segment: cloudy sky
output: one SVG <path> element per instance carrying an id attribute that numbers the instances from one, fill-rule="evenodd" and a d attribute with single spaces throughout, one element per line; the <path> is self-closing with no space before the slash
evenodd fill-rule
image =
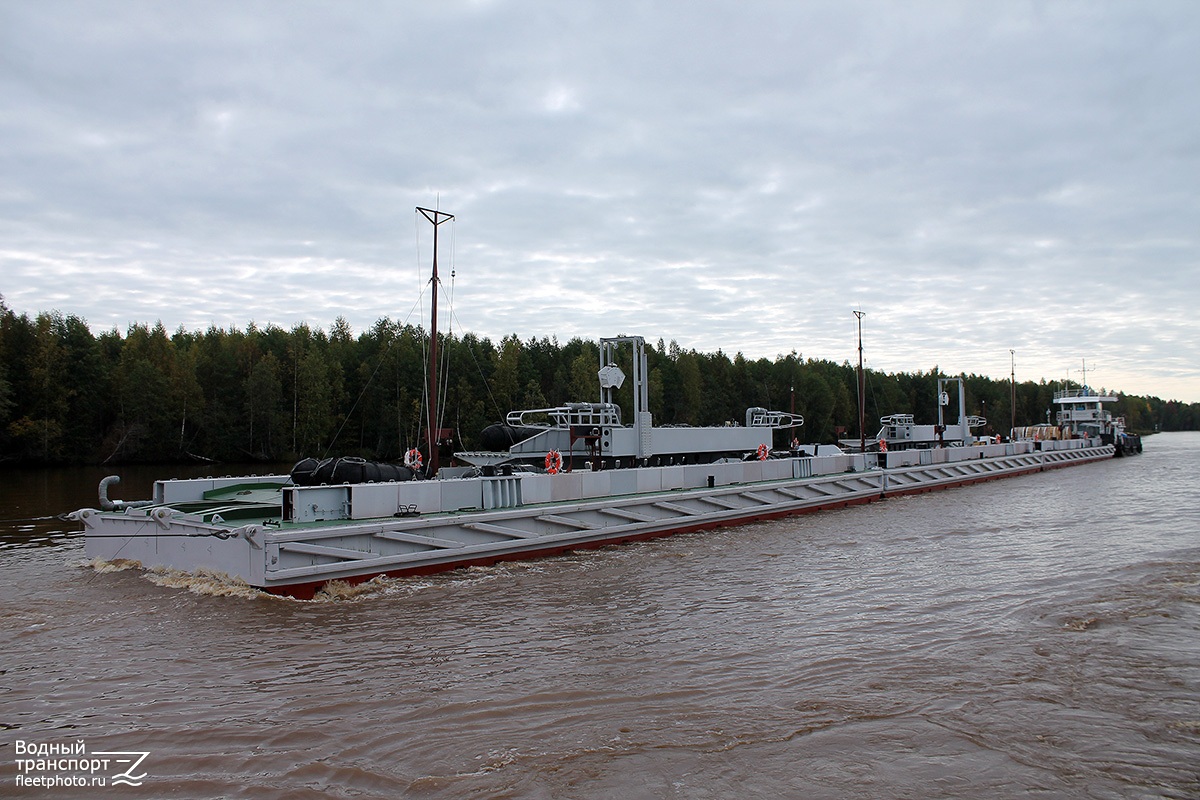
<path id="1" fill-rule="evenodd" d="M 433 232 L 413 208 L 438 205 L 457 219 L 441 227 L 440 264 L 446 291 L 453 289 L 453 327 L 492 337 L 643 335 L 703 351 L 855 360 L 855 308 L 863 311 L 865 359 L 874 369 L 963 371 L 1007 377 L 1013 349 L 1018 379 L 1078 379 L 1085 359 L 1092 385 L 1197 402 L 1200 392 L 1200 3 L 1159 1 L 701 2 L 496 0 L 416 2 L 83 2 L 0 0 L 0 293 L 13 311 L 79 314 L 97 331 L 160 320 L 170 329 L 306 323 L 326 328 L 342 314 L 358 332 L 383 316 L 419 323 Z"/>

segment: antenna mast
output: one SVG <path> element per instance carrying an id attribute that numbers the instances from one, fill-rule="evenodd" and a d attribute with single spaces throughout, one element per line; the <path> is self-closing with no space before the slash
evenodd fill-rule
<path id="1" fill-rule="evenodd" d="M 860 431 L 860 452 L 865 453 L 865 387 L 863 371 L 863 352 L 861 327 L 861 319 L 866 313 L 855 309 L 854 313 L 858 321 L 858 353 L 859 357 L 858 366 L 858 423 Z"/>
<path id="2" fill-rule="evenodd" d="M 416 209 L 433 225 L 434 231 L 431 285 L 432 290 L 430 339 L 428 437 L 429 461 L 427 475 L 436 476 L 438 469 L 437 385 L 438 346 L 437 331 L 437 293 L 439 281 L 438 274 L 438 229 L 441 224 L 454 219 L 453 215 L 435 210 L 418 207 Z"/>
<path id="3" fill-rule="evenodd" d="M 1015 435 L 1011 432 L 1015 430 L 1015 350 L 1010 349 L 1010 414 L 1011 418 L 1010 429 L 1010 442 Z"/>

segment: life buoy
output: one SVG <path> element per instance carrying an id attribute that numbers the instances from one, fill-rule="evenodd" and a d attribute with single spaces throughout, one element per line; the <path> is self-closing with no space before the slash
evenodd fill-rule
<path id="1" fill-rule="evenodd" d="M 888 450 L 887 441 L 883 439 L 879 439 L 879 451 L 882 453 L 886 453 Z"/>
<path id="2" fill-rule="evenodd" d="M 556 474 L 562 470 L 562 457 L 558 450 L 550 450 L 547 454 L 545 460 L 545 467 L 548 474 Z"/>
<path id="3" fill-rule="evenodd" d="M 758 447 L 756 452 L 758 460 L 763 461 L 768 459 L 770 452 L 769 447 L 765 444 L 760 444 Z"/>
<path id="4" fill-rule="evenodd" d="M 423 463 L 422 456 L 418 448 L 411 448 L 405 453 L 404 460 L 404 464 L 411 469 L 420 469 Z"/>

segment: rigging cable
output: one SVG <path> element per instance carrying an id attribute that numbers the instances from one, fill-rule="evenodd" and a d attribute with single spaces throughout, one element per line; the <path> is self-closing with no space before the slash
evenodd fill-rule
<path id="1" fill-rule="evenodd" d="M 453 339 L 454 301 L 454 295 L 456 271 L 454 262 L 456 221 L 452 217 L 450 231 L 451 237 L 450 256 L 451 278 L 447 302 L 449 323 L 447 333 L 445 337 L 445 346 L 440 352 L 441 357 L 439 367 L 441 378 L 439 388 L 439 402 L 435 414 L 439 430 L 444 427 L 447 410 L 450 381 L 450 361 L 451 349 L 450 345 Z"/>
<path id="2" fill-rule="evenodd" d="M 385 358 L 400 337 L 399 330 L 407 325 L 422 298 L 418 297 L 418 301 L 415 301 L 403 323 L 399 324 L 396 335 L 391 337 L 383 351 L 379 356 L 378 361 L 370 376 L 363 386 L 350 409 L 322 455 L 322 460 L 326 458 L 334 446 L 342 431 L 361 401 L 367 390 L 371 386 L 384 362 Z"/>
<path id="3" fill-rule="evenodd" d="M 467 346 L 467 351 L 471 356 L 483 385 L 487 392 L 492 405 L 501 420 L 505 419 L 505 414 L 493 394 L 491 388 L 490 382 L 484 373 L 479 360 L 473 348 L 468 341 L 464 337 L 464 342 Z"/>
<path id="4" fill-rule="evenodd" d="M 425 318 L 425 310 L 424 303 L 426 286 L 432 286 L 432 275 L 428 282 L 422 279 L 424 272 L 421 261 L 421 254 L 422 250 L 420 242 L 421 226 L 418 212 L 414 212 L 414 224 L 416 228 L 416 273 L 422 322 Z M 425 335 L 420 337 L 422 373 L 420 408 L 422 412 L 429 408 L 430 399 L 429 394 L 429 331 L 420 326 L 424 331 Z M 425 423 L 425 413 L 418 413 L 417 418 L 415 435 L 413 440 L 417 447 L 422 440 L 421 434 Z M 436 226 L 433 235 L 437 236 Z"/>
<path id="5" fill-rule="evenodd" d="M 879 403 L 875 385 L 871 380 L 869 368 L 864 363 L 864 382 L 868 389 L 875 412 L 874 416 L 867 419 L 880 418 Z M 864 426 L 868 423 L 864 419 Z M 864 400 L 864 413 L 865 411 L 865 398 Z"/>

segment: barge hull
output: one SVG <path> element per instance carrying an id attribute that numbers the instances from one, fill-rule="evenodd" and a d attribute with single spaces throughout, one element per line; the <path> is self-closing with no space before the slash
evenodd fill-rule
<path id="1" fill-rule="evenodd" d="M 821 459 L 785 459 L 748 465 L 713 465 L 699 471 L 713 473 L 704 485 L 567 500 L 550 500 L 571 475 L 525 476 L 527 496 L 547 502 L 524 503 L 518 490 L 509 507 L 357 519 L 319 520 L 304 524 L 262 520 L 238 526 L 218 516 L 179 512 L 183 504 L 151 506 L 119 512 L 76 511 L 86 530 L 88 556 L 105 560 L 126 559 L 189 571 L 207 570 L 227 573 L 265 591 L 308 599 L 330 580 L 357 583 L 378 576 L 414 576 L 514 560 L 530 559 L 855 505 L 1113 458 L 1114 447 L 1100 444 L 1069 449 L 1020 452 L 1010 444 L 990 453 L 983 448 L 963 448 L 941 463 L 912 463 L 935 458 L 918 452 L 883 454 L 887 467 L 867 466 L 875 454 L 848 456 L 850 468 L 829 474 L 812 474 Z M 321 498 L 332 509 L 331 491 L 345 489 L 343 508 L 368 505 L 363 499 L 353 501 L 352 487 L 320 487 L 302 496 L 305 509 L 319 507 L 308 498 Z M 676 473 L 658 475 L 622 476 L 622 480 L 654 478 L 663 486 L 679 480 Z M 375 495 L 389 491 L 383 484 L 370 487 Z M 466 488 L 465 481 L 454 488 L 460 496 Z M 644 469 L 648 473 L 680 468 Z"/>

